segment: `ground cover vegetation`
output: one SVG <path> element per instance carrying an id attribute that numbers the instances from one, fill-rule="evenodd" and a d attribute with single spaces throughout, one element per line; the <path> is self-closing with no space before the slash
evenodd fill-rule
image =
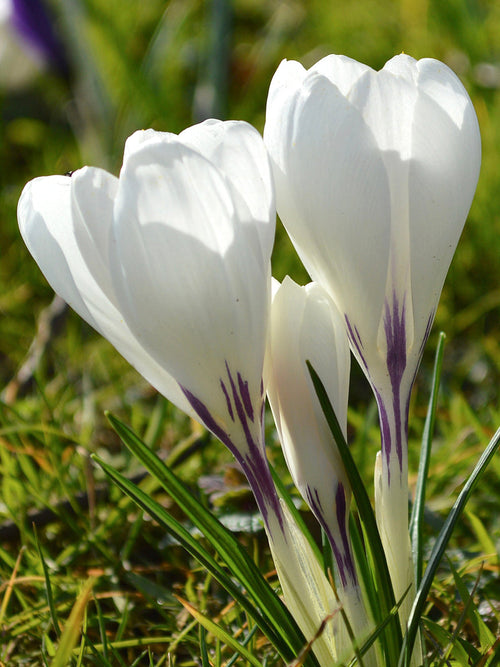
<path id="1" fill-rule="evenodd" d="M 470 95 L 479 118 L 483 151 L 481 175 L 473 205 L 449 273 L 412 397 L 409 440 L 410 491 L 414 491 L 439 331 L 446 335 L 425 509 L 426 556 L 455 499 L 500 422 L 500 198 L 500 49 L 500 10 L 495 0 L 365 0 L 351 4 L 298 0 L 286 2 L 173 0 L 138 3 L 128 0 L 73 0 L 49 5 L 71 66 L 66 77 L 47 70 L 22 89 L 0 91 L 0 360 L 0 665 L 144 665 L 243 664 L 246 659 L 214 633 L 201 629 L 189 605 L 216 620 L 230 636 L 242 639 L 261 665 L 283 664 L 247 614 L 169 534 L 121 492 L 90 458 L 94 453 L 136 484 L 182 522 L 186 517 L 126 448 L 104 412 L 108 411 L 133 429 L 178 474 L 195 495 L 237 536 L 270 582 L 278 583 L 248 483 L 223 446 L 156 393 L 106 342 L 57 300 L 20 239 L 16 217 L 17 200 L 25 183 L 35 176 L 68 172 L 90 163 L 118 173 L 124 141 L 135 129 L 148 127 L 175 132 L 209 116 L 244 119 L 262 131 L 268 85 L 281 59 L 297 59 L 307 67 L 328 53 L 344 53 L 377 69 L 397 52 L 443 60 L 459 75 Z M 429 664 L 493 665 L 500 635 L 500 460 L 497 455 L 490 463 L 457 526 L 427 600 L 425 641 Z M 374 457 L 381 445 L 376 406 L 360 369 L 353 367 L 347 428 L 351 452 L 370 492 Z M 309 280 L 282 228 L 278 225 L 272 272 L 280 280 L 288 273 L 300 284 Z M 278 474 L 299 502 L 284 463 L 270 413 L 266 418 L 267 453 Z M 313 525 L 309 512 L 302 506 L 304 520 Z"/>

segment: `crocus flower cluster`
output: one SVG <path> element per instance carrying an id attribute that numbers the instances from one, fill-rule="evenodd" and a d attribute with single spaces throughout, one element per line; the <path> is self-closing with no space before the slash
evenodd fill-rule
<path id="1" fill-rule="evenodd" d="M 397 599 L 413 581 L 408 535 L 407 427 L 409 396 L 446 273 L 474 195 L 480 167 L 480 136 L 471 101 L 457 78 L 442 62 L 393 57 L 379 73 L 346 57 L 329 56 L 307 71 L 296 62 L 282 62 L 270 86 L 264 139 L 246 122 L 207 121 L 176 135 L 149 130 L 135 133 L 127 141 L 119 179 L 98 168 L 85 167 L 69 176 L 39 177 L 26 186 L 19 203 L 19 222 L 24 241 L 53 288 L 161 393 L 208 428 L 231 451 L 245 472 L 262 514 L 285 599 L 307 639 L 314 636 L 324 618 L 341 604 L 358 639 L 373 629 L 359 580 L 349 534 L 350 484 L 322 411 L 305 364 L 308 359 L 322 378 L 342 430 L 346 436 L 350 347 L 373 388 L 380 412 L 382 457 L 376 480 L 377 518 Z M 335 592 L 275 488 L 266 458 L 263 425 L 266 390 L 291 477 L 329 539 L 336 568 Z M 270 262 L 275 228 L 276 208 L 314 282 L 302 288 L 288 278 L 272 287 Z M 313 649 L 322 665 L 332 664 L 350 644 L 339 614 L 315 642 Z M 364 656 L 365 666 L 380 664 L 375 651 Z M 413 592 L 399 617 L 404 628 Z"/>

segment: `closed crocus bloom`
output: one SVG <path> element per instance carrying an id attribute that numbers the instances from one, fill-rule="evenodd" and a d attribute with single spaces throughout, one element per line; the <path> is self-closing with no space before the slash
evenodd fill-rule
<path id="1" fill-rule="evenodd" d="M 25 187 L 17 209 L 20 229 L 28 248 L 54 290 L 113 345 L 162 394 L 186 412 L 200 421 L 229 448 L 244 470 L 261 510 L 287 603 L 308 640 L 312 638 L 331 607 L 332 590 L 312 551 L 278 498 L 266 458 L 263 433 L 264 389 L 262 378 L 271 296 L 270 260 L 275 230 L 274 192 L 267 153 L 260 135 L 247 123 L 210 121 L 192 127 L 177 135 L 149 130 L 134 133 L 126 143 L 122 170 L 118 179 L 102 169 L 85 167 L 69 176 L 52 176 L 35 179 Z M 313 646 L 323 664 L 330 664 L 335 650 L 327 631 Z"/>
<path id="2" fill-rule="evenodd" d="M 308 360 L 321 376 L 342 429 L 346 433 L 350 361 L 349 349 L 343 322 L 331 299 L 316 282 L 302 288 L 287 276 L 273 297 L 266 363 L 267 393 L 288 467 L 296 486 L 329 536 L 337 561 L 339 578 L 343 585 L 355 578 L 354 568 L 350 558 L 350 550 L 343 547 L 348 543 L 347 529 L 347 515 L 350 503 L 351 491 L 340 456 L 316 395 L 306 363 Z"/>
<path id="3" fill-rule="evenodd" d="M 378 494 L 394 512 L 378 519 L 386 524 L 381 531 L 398 598 L 407 589 L 410 566 L 407 540 L 402 537 L 407 530 L 407 418 L 410 392 L 446 274 L 474 195 L 480 167 L 480 137 L 476 115 L 467 93 L 453 71 L 432 58 L 416 61 L 405 54 L 389 60 L 380 72 L 342 56 L 328 56 L 306 71 L 298 62 L 284 62 L 279 67 L 270 85 L 264 138 L 273 164 L 278 212 L 308 272 L 330 293 L 345 319 L 352 350 L 367 376 L 377 397 L 382 430 L 382 471 Z"/>
<path id="4" fill-rule="evenodd" d="M 248 123 L 208 121 L 178 135 L 148 131 L 135 133 L 126 143 L 124 162 L 119 179 L 98 168 L 85 167 L 69 176 L 41 177 L 27 184 L 19 202 L 18 215 L 22 237 L 51 285 L 84 319 L 105 336 L 132 365 L 165 396 L 200 421 L 233 451 L 250 478 L 264 515 L 268 509 L 264 500 L 267 485 L 272 486 L 265 461 L 262 433 L 263 392 L 262 373 L 270 298 L 270 259 L 275 227 L 274 199 L 268 159 L 260 136 Z M 272 488 L 268 498 L 277 503 Z"/>
<path id="5" fill-rule="evenodd" d="M 306 363 L 310 362 L 320 375 L 345 436 L 347 427 L 347 404 L 349 384 L 350 352 L 343 319 L 328 294 L 315 282 L 302 288 L 287 277 L 274 295 L 271 312 L 271 320 L 266 365 L 267 391 L 286 461 L 294 482 L 328 536 L 337 568 L 337 591 L 358 639 L 367 634 L 368 622 L 355 567 L 349 535 L 349 514 L 351 491 L 341 458 L 316 394 Z M 339 642 L 348 647 L 347 633 Z M 370 664 L 370 658 L 365 656 L 366 664 Z"/>

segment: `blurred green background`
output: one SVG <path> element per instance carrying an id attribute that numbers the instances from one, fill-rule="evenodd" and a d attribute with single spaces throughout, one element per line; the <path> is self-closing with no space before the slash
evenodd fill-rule
<path id="1" fill-rule="evenodd" d="M 479 118 L 483 144 L 483 164 L 477 194 L 446 285 L 434 329 L 443 329 L 459 348 L 453 366 L 461 384 L 483 378 L 475 362 L 486 363 L 496 378 L 487 400 L 496 400 L 500 290 L 499 230 L 500 60 L 500 4 L 494 0 L 364 0 L 351 2 L 230 0 L 115 1 L 72 0 L 51 3 L 53 18 L 68 55 L 72 72 L 69 84 L 46 72 L 24 90 L 0 93 L 1 115 L 0 138 L 0 223 L 2 232 L 0 353 L 4 356 L 1 379 L 6 383 L 25 354 L 34 332 L 36 314 L 51 294 L 22 245 L 16 227 L 15 205 L 25 182 L 37 175 L 63 173 L 89 163 L 118 173 L 125 138 L 136 129 L 149 127 L 176 132 L 208 116 L 246 120 L 263 130 L 267 89 L 276 67 L 283 58 L 298 59 L 307 67 L 328 53 L 343 53 L 379 69 L 393 55 L 403 51 L 417 58 L 430 56 L 443 60 L 455 70 L 470 93 Z M 274 274 L 281 279 L 287 272 L 303 283 L 307 278 L 279 228 L 274 257 Z"/>
<path id="2" fill-rule="evenodd" d="M 61 522 L 41 532 L 40 540 L 50 561 L 61 610 L 74 592 L 75 582 L 93 562 L 101 572 L 106 590 L 126 585 L 151 603 L 144 582 L 123 578 L 122 564 L 141 544 L 140 558 L 175 562 L 152 527 L 139 529 L 141 517 L 132 515 L 129 504 L 117 515 L 119 493 L 88 511 L 75 502 L 78 493 L 91 491 L 103 481 L 88 463 L 88 453 L 96 450 L 130 475 L 135 468 L 104 421 L 103 410 L 111 409 L 135 428 L 154 446 L 168 451 L 198 429 L 153 393 L 128 365 L 72 312 L 58 325 L 50 326 L 46 343 L 37 338 L 43 352 L 26 381 L 15 377 L 34 339 L 41 313 L 54 296 L 23 244 L 17 228 L 16 205 L 25 182 L 38 176 L 68 172 L 88 163 L 118 173 L 125 139 L 136 129 L 150 127 L 175 133 L 209 116 L 246 120 L 263 131 L 267 88 L 282 58 L 297 59 L 307 67 L 329 53 L 343 53 L 378 69 L 396 53 L 441 59 L 456 71 L 469 92 L 479 117 L 483 145 L 482 171 L 474 203 L 449 274 L 414 395 L 410 429 L 412 470 L 416 469 L 437 333 L 442 329 L 448 336 L 434 461 L 430 477 L 431 510 L 438 512 L 451 506 L 456 491 L 500 420 L 500 81 L 500 3 L 496 0 L 351 0 L 347 2 L 316 0 L 169 0 L 54 0 L 48 6 L 69 63 L 70 75 L 64 79 L 47 69 L 22 88 L 0 90 L 0 390 L 6 386 L 0 406 L 0 527 L 13 523 L 19 532 L 0 547 L 0 575 L 7 580 L 22 543 L 28 546 L 23 572 L 40 577 L 33 590 L 18 592 L 8 626 L 3 631 L 26 661 L 5 664 L 36 664 L 41 639 L 48 642 L 50 621 L 42 599 L 46 591 L 39 555 L 33 541 L 29 512 L 68 501 L 70 509 L 57 510 Z M 474 553 L 498 551 L 500 542 L 500 464 L 494 462 L 457 540 L 457 548 L 472 537 Z M 360 373 L 354 368 L 349 422 L 353 450 L 369 484 L 374 456 L 379 443 L 373 400 Z M 308 280 L 282 228 L 278 226 L 273 263 L 274 275 L 281 279 L 287 272 L 300 283 Z M 201 472 L 218 471 L 231 459 L 216 445 L 191 460 L 183 470 L 186 479 L 197 480 Z M 167 586 L 156 571 L 155 597 L 170 600 Z M 39 610 L 39 621 L 28 624 L 22 614 L 31 608 Z M 278 456 L 274 431 L 269 423 L 269 443 L 273 460 Z M 146 634 L 152 631 L 146 620 L 133 622 Z M 121 615 L 120 603 L 105 613 Z M 162 624 L 169 624 L 157 609 Z"/>

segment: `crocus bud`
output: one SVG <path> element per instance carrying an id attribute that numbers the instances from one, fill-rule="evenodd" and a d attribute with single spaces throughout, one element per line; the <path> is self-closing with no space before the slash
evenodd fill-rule
<path id="1" fill-rule="evenodd" d="M 347 513 L 350 503 L 351 492 L 341 459 L 316 395 L 306 363 L 310 361 L 323 380 L 342 429 L 346 434 L 350 360 L 349 349 L 344 324 L 333 302 L 324 290 L 315 282 L 301 288 L 287 276 L 273 297 L 268 348 L 266 359 L 266 373 L 268 395 L 287 464 L 295 484 L 331 539 L 335 551 L 340 550 L 347 537 L 345 533 Z M 340 578 L 345 583 L 350 575 L 351 563 L 345 568 L 342 558 L 338 564 Z"/>
<path id="2" fill-rule="evenodd" d="M 331 545 L 336 567 L 337 592 L 358 639 L 367 634 L 368 620 L 356 571 L 349 535 L 349 516 L 351 489 L 341 458 L 318 399 L 306 364 L 308 360 L 321 377 L 345 437 L 347 428 L 347 404 L 349 384 L 350 356 L 344 322 L 333 302 L 326 292 L 315 282 L 301 288 L 287 276 L 273 297 L 268 348 L 265 365 L 269 399 L 287 464 L 295 484 L 323 528 Z"/>

